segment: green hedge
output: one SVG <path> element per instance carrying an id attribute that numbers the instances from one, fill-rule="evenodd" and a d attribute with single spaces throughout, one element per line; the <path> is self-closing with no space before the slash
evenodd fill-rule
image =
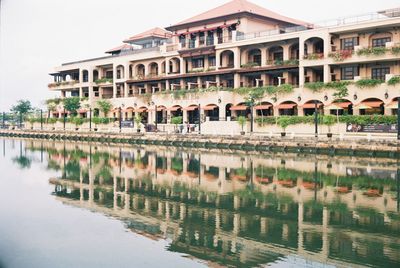
<path id="1" fill-rule="evenodd" d="M 397 124 L 397 116 L 371 115 L 345 115 L 343 116 L 339 116 L 339 123 L 347 123 L 364 125 L 373 124 Z M 271 117 L 259 117 L 255 119 L 255 122 L 262 125 L 270 125 L 277 124 L 284 128 L 290 125 L 305 124 L 314 124 L 314 116 L 283 116 L 275 117 L 269 116 Z M 332 125 L 332 118 L 335 117 L 335 123 L 336 121 L 336 116 L 328 115 L 324 116 L 319 116 L 318 119 L 319 124 L 326 125 Z"/>

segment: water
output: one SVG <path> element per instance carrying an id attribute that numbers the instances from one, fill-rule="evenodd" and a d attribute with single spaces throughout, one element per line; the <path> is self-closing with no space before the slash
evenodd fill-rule
<path id="1" fill-rule="evenodd" d="M 213 266 L 250 267 L 261 266 L 284 267 L 346 267 L 353 266 L 400 267 L 400 244 L 399 181 L 395 178 L 399 168 L 395 159 L 375 159 L 286 154 L 264 154 L 148 146 L 144 147 L 124 147 L 95 144 L 30 140 L 0 140 L 0 267 L 198 267 Z"/>

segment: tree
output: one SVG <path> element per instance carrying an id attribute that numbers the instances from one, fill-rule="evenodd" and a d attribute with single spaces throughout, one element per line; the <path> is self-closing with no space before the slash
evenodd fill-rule
<path id="1" fill-rule="evenodd" d="M 107 100 L 98 100 L 97 102 L 97 106 L 98 105 L 101 112 L 103 112 L 104 116 L 107 117 L 107 115 L 112 108 L 112 104 Z"/>
<path id="2" fill-rule="evenodd" d="M 13 112 L 22 116 L 26 115 L 27 114 L 33 110 L 32 106 L 30 101 L 26 100 L 19 100 L 16 105 L 13 106 L 11 110 Z"/>
<path id="3" fill-rule="evenodd" d="M 141 131 L 140 130 L 140 126 L 142 119 L 142 118 L 139 114 L 135 116 L 134 121 L 136 125 L 137 129 L 137 132 Z"/>
<path id="4" fill-rule="evenodd" d="M 244 132 L 244 127 L 247 121 L 247 119 L 243 116 L 239 116 L 237 119 L 238 124 L 241 126 L 241 133 L 243 136 Z"/>
<path id="5" fill-rule="evenodd" d="M 63 100 L 64 108 L 65 110 L 70 112 L 71 114 L 75 115 L 77 114 L 77 110 L 81 108 L 80 99 L 79 97 L 70 97 L 72 98 L 67 98 Z"/>

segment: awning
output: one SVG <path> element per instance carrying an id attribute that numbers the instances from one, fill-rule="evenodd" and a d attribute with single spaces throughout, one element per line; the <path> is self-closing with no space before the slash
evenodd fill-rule
<path id="1" fill-rule="evenodd" d="M 143 113 L 141 112 L 146 112 L 149 110 L 145 107 L 141 107 L 141 108 L 136 109 L 136 112 Z"/>
<path id="2" fill-rule="evenodd" d="M 162 106 L 157 106 L 157 112 L 158 112 L 162 111 L 167 110 L 166 107 Z M 155 111 L 155 109 L 154 108 L 150 108 L 150 109 L 147 110 L 149 111 Z"/>
<path id="3" fill-rule="evenodd" d="M 258 105 L 254 107 L 256 111 L 257 110 L 267 110 L 271 108 L 273 106 L 271 105 L 265 104 L 263 105 Z"/>
<path id="4" fill-rule="evenodd" d="M 341 110 L 345 109 L 336 104 L 330 104 L 330 105 L 326 107 L 326 109 L 331 110 Z"/>
<path id="5" fill-rule="evenodd" d="M 79 109 L 78 112 L 79 113 L 81 114 L 89 112 L 86 110 L 88 109 Z"/>
<path id="6" fill-rule="evenodd" d="M 236 105 L 238 106 L 233 106 L 229 109 L 232 111 L 245 111 L 247 110 L 247 106 L 243 105 Z"/>
<path id="7" fill-rule="evenodd" d="M 194 111 L 198 109 L 200 107 L 198 106 L 190 106 L 185 108 L 182 110 L 189 111 Z"/>
<path id="8" fill-rule="evenodd" d="M 313 109 L 315 108 L 315 104 L 313 103 L 307 103 L 303 105 L 302 108 L 305 109 Z M 321 103 L 317 103 L 317 108 L 320 108 L 323 104 Z"/>
<path id="9" fill-rule="evenodd" d="M 280 104 L 279 106 L 278 104 L 278 109 L 292 109 L 298 105 L 296 104 Z"/>
<path id="10" fill-rule="evenodd" d="M 177 111 L 183 108 L 179 106 L 175 106 L 170 108 L 167 110 L 172 111 Z"/>
<path id="11" fill-rule="evenodd" d="M 363 109 L 363 110 L 367 109 L 371 109 L 373 107 L 360 103 L 362 104 L 357 105 L 356 108 L 359 109 Z"/>
<path id="12" fill-rule="evenodd" d="M 398 102 L 397 101 L 394 101 L 385 107 L 388 109 L 398 109 Z"/>
<path id="13" fill-rule="evenodd" d="M 331 103 L 342 108 L 346 109 L 350 106 L 348 105 L 352 105 L 352 104 L 351 102 L 338 102 L 334 103 Z"/>
<path id="14" fill-rule="evenodd" d="M 124 108 L 123 112 L 134 112 L 134 108 L 129 107 L 125 109 Z"/>
<path id="15" fill-rule="evenodd" d="M 218 108 L 218 106 L 213 104 L 214 105 L 209 105 L 202 108 L 204 111 L 211 111 Z"/>
<path id="16" fill-rule="evenodd" d="M 357 108 L 359 109 L 364 109 L 359 107 L 360 106 L 365 105 L 365 106 L 369 106 L 371 108 L 378 108 L 384 103 L 381 101 L 364 101 L 366 102 L 362 102 L 361 105 L 358 105 Z"/>

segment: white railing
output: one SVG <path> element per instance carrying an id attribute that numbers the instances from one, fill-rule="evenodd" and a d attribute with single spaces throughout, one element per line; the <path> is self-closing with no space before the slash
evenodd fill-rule
<path id="1" fill-rule="evenodd" d="M 333 27 L 347 25 L 358 24 L 370 21 L 376 21 L 389 19 L 393 18 L 400 17 L 400 7 L 399 9 L 395 9 L 386 11 L 369 13 L 358 15 L 344 17 L 335 19 L 318 22 L 313 24 L 314 28 L 329 27 Z"/>
<path id="2" fill-rule="evenodd" d="M 346 25 L 358 24 L 370 21 L 375 21 L 391 19 L 400 17 L 400 8 L 386 11 L 371 13 L 353 16 L 344 17 L 336 19 L 323 21 L 315 23 L 306 24 L 302 26 L 297 26 L 258 32 L 242 33 L 238 32 L 236 39 L 237 41 L 246 40 L 276 35 L 296 32 L 314 29 L 317 28 L 324 28 L 341 26 Z"/>

